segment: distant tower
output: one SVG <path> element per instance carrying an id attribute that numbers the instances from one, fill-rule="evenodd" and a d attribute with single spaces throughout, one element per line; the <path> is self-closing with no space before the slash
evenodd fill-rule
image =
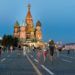
<path id="1" fill-rule="evenodd" d="M 18 38 L 19 36 L 19 24 L 17 20 L 14 26 L 14 37 Z"/>
<path id="2" fill-rule="evenodd" d="M 29 3 L 28 8 L 28 10 L 27 15 L 25 20 L 26 24 L 26 39 L 33 39 L 34 37 L 34 29 L 33 20 L 31 15 L 30 8 L 31 7 Z"/>
<path id="3" fill-rule="evenodd" d="M 41 25 L 40 21 L 37 21 L 36 26 L 35 36 L 37 40 L 42 40 L 42 34 L 41 29 Z"/>

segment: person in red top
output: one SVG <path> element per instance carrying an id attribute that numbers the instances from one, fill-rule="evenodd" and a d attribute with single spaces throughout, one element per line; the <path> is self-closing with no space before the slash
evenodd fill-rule
<path id="1" fill-rule="evenodd" d="M 40 47 L 38 47 L 37 50 L 37 58 L 40 63 L 40 58 L 42 54 L 42 51 Z"/>
<path id="2" fill-rule="evenodd" d="M 44 44 L 42 49 L 43 53 L 44 61 L 45 62 L 47 54 L 47 52 L 46 45 Z"/>

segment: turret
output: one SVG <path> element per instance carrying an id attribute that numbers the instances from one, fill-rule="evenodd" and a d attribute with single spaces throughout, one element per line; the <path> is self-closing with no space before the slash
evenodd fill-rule
<path id="1" fill-rule="evenodd" d="M 25 23 L 23 23 L 20 27 L 20 42 L 25 42 L 26 38 L 26 30 Z"/>
<path id="2" fill-rule="evenodd" d="M 28 8 L 28 10 L 25 22 L 26 22 L 26 38 L 29 39 L 33 39 L 34 37 L 34 28 L 32 16 L 30 10 L 31 5 L 29 3 Z"/>
<path id="3" fill-rule="evenodd" d="M 28 6 L 28 10 L 25 21 L 27 25 L 29 25 L 33 24 L 33 21 L 32 16 L 30 10 L 31 5 L 29 3 Z"/>
<path id="4" fill-rule="evenodd" d="M 35 36 L 37 40 L 42 40 L 42 34 L 41 29 L 41 25 L 40 21 L 37 21 L 36 25 Z"/>
<path id="5" fill-rule="evenodd" d="M 14 37 L 18 38 L 19 36 L 19 27 L 20 29 L 19 24 L 17 20 L 14 26 Z"/>

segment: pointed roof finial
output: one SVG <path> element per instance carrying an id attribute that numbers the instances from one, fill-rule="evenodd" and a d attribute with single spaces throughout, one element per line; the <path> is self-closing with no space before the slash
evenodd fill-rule
<path id="1" fill-rule="evenodd" d="M 18 21 L 16 21 L 14 27 L 19 27 L 19 25 Z"/>
<path id="2" fill-rule="evenodd" d="M 36 24 L 36 27 L 39 26 L 41 27 L 41 22 L 38 20 Z"/>
<path id="3" fill-rule="evenodd" d="M 31 5 L 29 3 L 28 6 L 28 10 L 30 10 Z"/>
<path id="4" fill-rule="evenodd" d="M 28 10 L 27 14 L 26 19 L 31 19 L 32 18 L 30 10 L 31 5 L 29 3 L 28 6 Z"/>

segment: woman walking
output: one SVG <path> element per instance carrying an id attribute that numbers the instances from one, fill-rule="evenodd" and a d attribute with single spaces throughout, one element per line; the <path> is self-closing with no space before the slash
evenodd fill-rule
<path id="1" fill-rule="evenodd" d="M 47 54 L 46 44 L 45 46 L 44 44 L 42 49 L 43 53 L 44 61 L 45 62 Z"/>
<path id="2" fill-rule="evenodd" d="M 42 50 L 39 46 L 37 49 L 37 58 L 40 63 L 40 59 L 42 52 Z"/>

